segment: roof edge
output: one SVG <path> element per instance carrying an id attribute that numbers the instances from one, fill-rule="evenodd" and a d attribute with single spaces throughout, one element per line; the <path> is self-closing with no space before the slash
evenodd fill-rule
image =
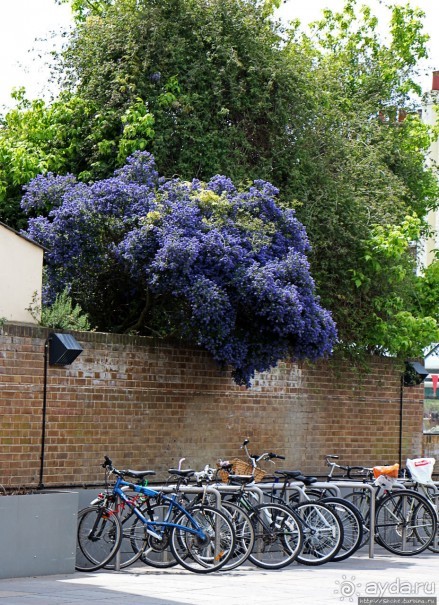
<path id="1" fill-rule="evenodd" d="M 45 252 L 49 252 L 49 249 L 42 245 L 36 242 L 30 238 L 17 231 L 11 227 L 1 221 L 0 220 L 0 225 L 18 236 L 23 239 L 36 246 L 40 248 Z"/>

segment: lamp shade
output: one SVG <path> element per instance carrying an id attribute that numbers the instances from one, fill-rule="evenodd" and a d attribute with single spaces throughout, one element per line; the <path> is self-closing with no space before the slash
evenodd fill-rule
<path id="1" fill-rule="evenodd" d="M 69 365 L 79 356 L 83 349 L 73 336 L 69 334 L 62 334 L 52 333 L 49 337 L 49 365 Z"/>
<path id="2" fill-rule="evenodd" d="M 403 377 L 404 382 L 404 386 L 415 386 L 421 384 L 425 380 L 429 373 L 421 363 L 417 362 L 406 362 L 406 368 Z"/>

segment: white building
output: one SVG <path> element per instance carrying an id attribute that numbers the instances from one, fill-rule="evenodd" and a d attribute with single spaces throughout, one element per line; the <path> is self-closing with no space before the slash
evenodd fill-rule
<path id="1" fill-rule="evenodd" d="M 40 304 L 41 298 L 44 248 L 0 222 L 0 318 L 8 321 L 24 323 L 39 323 L 27 310 L 34 299 Z"/>
<path id="2" fill-rule="evenodd" d="M 426 267 L 435 259 L 434 250 L 439 248 L 439 210 L 431 210 L 428 216 L 428 222 L 432 230 L 432 235 L 425 243 L 420 253 L 420 260 L 421 266 Z M 422 118 L 425 123 L 431 126 L 436 125 L 439 118 L 437 107 L 439 104 L 439 71 L 433 72 L 432 90 L 425 97 L 425 102 L 422 111 Z M 439 141 L 437 140 L 431 144 L 430 151 L 430 162 L 439 166 Z"/>
<path id="3" fill-rule="evenodd" d="M 439 344 L 432 344 L 424 360 L 425 369 L 430 373 L 424 383 L 426 399 L 431 401 L 439 398 Z M 431 229 L 431 235 L 424 243 L 419 256 L 421 268 L 427 266 L 436 259 L 435 250 L 439 250 L 439 210 L 431 210 L 428 215 L 427 219 Z M 422 117 L 424 122 L 431 126 L 436 125 L 439 117 L 437 108 L 439 105 L 439 71 L 433 72 L 432 90 L 425 97 L 425 102 L 422 113 Z M 438 433 L 439 424 L 437 408 L 433 406 L 431 410 L 426 407 L 424 417 L 424 431 Z M 431 144 L 430 151 L 430 163 L 439 167 L 439 141 L 437 140 Z"/>

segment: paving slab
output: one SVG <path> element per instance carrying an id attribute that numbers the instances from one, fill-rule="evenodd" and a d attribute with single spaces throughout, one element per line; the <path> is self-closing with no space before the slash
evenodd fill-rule
<path id="1" fill-rule="evenodd" d="M 144 566 L 135 566 L 119 572 L 110 571 L 0 580 L 0 605 L 113 605 L 123 603 L 129 605 L 247 605 L 332 605 L 349 604 L 358 605 L 365 598 L 374 599 L 369 603 L 399 605 L 436 605 L 439 594 L 439 555 L 429 552 L 413 557 L 398 557 L 378 548 L 375 557 L 371 560 L 365 550 L 345 561 L 314 567 L 308 567 L 294 563 L 288 567 L 277 571 L 259 569 L 251 565 L 244 565 L 234 571 L 202 575 L 193 573 L 177 567 L 160 570 Z"/>

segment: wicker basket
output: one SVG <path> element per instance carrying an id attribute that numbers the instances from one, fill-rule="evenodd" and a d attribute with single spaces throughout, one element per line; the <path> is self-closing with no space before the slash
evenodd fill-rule
<path id="1" fill-rule="evenodd" d="M 220 468 L 217 473 L 219 478 L 222 482 L 227 483 L 229 478 L 229 474 L 244 475 L 254 475 L 255 478 L 255 482 L 261 482 L 266 475 L 267 475 L 266 471 L 259 468 L 253 469 L 252 465 L 248 463 L 237 458 L 231 460 L 232 468 L 232 473 Z"/>

